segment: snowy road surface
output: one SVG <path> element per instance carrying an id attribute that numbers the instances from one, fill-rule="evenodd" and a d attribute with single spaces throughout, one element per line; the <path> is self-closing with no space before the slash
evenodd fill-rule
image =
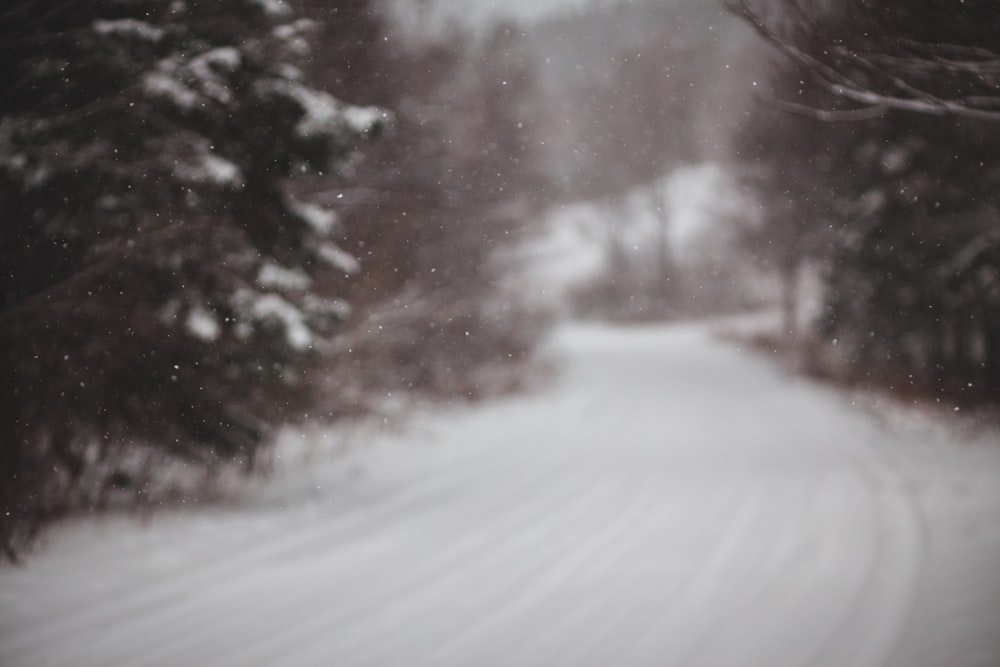
<path id="1" fill-rule="evenodd" d="M 1000 662 L 1000 447 L 993 436 L 958 436 L 939 425 L 887 418 L 829 390 L 789 376 L 768 362 L 712 338 L 706 325 L 618 328 L 574 325 L 561 329 L 550 344 L 561 369 L 551 385 L 530 395 L 443 414 L 421 416 L 345 456 L 331 457 L 318 445 L 304 469 L 288 463 L 276 479 L 256 485 L 232 505 L 162 514 L 145 527 L 125 518 L 78 522 L 57 531 L 25 567 L 0 569 L 0 664 L 6 667 L 83 666 L 554 666 L 801 666 L 996 667 Z"/>

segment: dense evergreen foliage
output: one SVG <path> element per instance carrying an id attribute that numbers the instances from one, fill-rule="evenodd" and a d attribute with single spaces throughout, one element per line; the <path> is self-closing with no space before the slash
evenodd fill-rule
<path id="1" fill-rule="evenodd" d="M 28 2 L 0 11 L 0 197 L 5 213 L 0 239 L 3 285 L 0 340 L 3 351 L 3 445 L 0 451 L 0 507 L 4 515 L 0 541 L 9 551 L 19 547 L 44 521 L 78 504 L 98 503 L 116 488 L 141 496 L 154 462 L 166 456 L 207 466 L 236 460 L 251 464 L 270 427 L 293 413 L 307 394 L 313 343 L 347 312 L 343 301 L 318 297 L 310 285 L 321 267 L 345 273 L 357 263 L 330 239 L 337 222 L 333 212 L 289 193 L 287 181 L 304 173 L 334 173 L 349 165 L 359 141 L 385 122 L 381 110 L 349 106 L 310 86 L 295 63 L 307 54 L 314 22 L 298 18 L 279 0 L 229 0 L 207 3 L 158 0 L 82 0 L 62 3 Z"/>
<path id="2" fill-rule="evenodd" d="M 822 341 L 811 357 L 819 370 L 858 380 L 873 380 L 904 392 L 947 397 L 949 402 L 996 401 L 1000 393 L 1000 217 L 997 187 L 1000 182 L 1000 99 L 995 92 L 1000 79 L 1000 9 L 988 2 L 914 4 L 868 1 L 807 13 L 795 2 L 778 3 L 785 13 L 768 15 L 748 2 L 730 2 L 786 55 L 771 76 L 773 98 L 757 107 L 742 136 L 742 157 L 750 167 L 768 215 L 756 243 L 792 276 L 803 261 L 818 265 L 822 278 L 822 308 L 813 324 Z"/>

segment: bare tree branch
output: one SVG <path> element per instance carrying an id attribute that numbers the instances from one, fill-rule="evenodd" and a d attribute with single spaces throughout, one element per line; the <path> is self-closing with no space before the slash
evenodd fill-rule
<path id="1" fill-rule="evenodd" d="M 874 119 L 882 116 L 889 109 L 884 104 L 845 110 L 826 110 L 781 99 L 777 99 L 772 102 L 787 111 L 826 122 L 851 122 Z"/>
<path id="2" fill-rule="evenodd" d="M 986 49 L 957 45 L 904 42 L 913 55 L 908 58 L 886 53 L 861 53 L 838 44 L 830 44 L 827 54 L 854 64 L 885 81 L 884 86 L 876 86 L 867 81 L 859 81 L 842 68 L 818 58 L 778 33 L 749 0 L 722 0 L 726 9 L 746 21 L 762 38 L 787 56 L 805 66 L 824 89 L 840 99 L 865 106 L 864 110 L 847 110 L 849 114 L 875 108 L 890 109 L 936 116 L 953 116 L 1000 123 L 1000 95 L 965 95 L 961 97 L 946 97 L 932 92 L 906 78 L 906 72 L 926 74 L 933 82 L 958 73 L 979 77 L 988 85 L 1000 72 L 1000 57 Z M 797 25 L 807 20 L 803 11 L 794 1 L 788 7 Z M 844 118 L 843 112 L 828 112 L 810 114 L 822 119 Z M 802 113 L 805 109 L 792 103 L 791 107 Z"/>

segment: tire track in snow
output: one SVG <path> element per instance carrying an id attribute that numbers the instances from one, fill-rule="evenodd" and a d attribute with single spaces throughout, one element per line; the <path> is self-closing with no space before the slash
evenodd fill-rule
<path id="1" fill-rule="evenodd" d="M 291 651 L 304 639 L 316 636 L 329 627 L 332 632 L 331 643 L 340 645 L 335 635 L 347 625 L 360 619 L 370 619 L 385 613 L 386 609 L 402 600 L 419 598 L 421 591 L 439 585 L 440 580 L 461 568 L 465 563 L 474 562 L 486 569 L 500 570 L 510 559 L 514 551 L 510 545 L 495 545 L 479 533 L 457 531 L 460 535 L 458 544 L 442 545 L 429 559 L 410 567 L 396 565 L 394 573 L 366 587 L 361 599 L 341 601 L 336 598 L 336 590 L 329 591 L 330 607 L 294 624 L 284 632 L 274 632 L 246 643 L 217 663 L 218 667 L 229 665 L 245 665 L 250 656 L 260 660 L 271 655 L 276 661 Z M 573 484 L 556 486 L 548 493 L 521 494 L 520 486 L 503 498 L 522 496 L 522 502 L 510 504 L 514 509 L 500 514 L 499 520 L 492 524 L 489 532 L 506 534 L 510 528 L 526 526 L 525 536 L 551 534 L 551 526 L 529 520 L 538 515 L 538 507 L 562 506 L 560 518 L 571 521 L 574 516 L 587 513 L 604 504 L 612 494 L 613 488 L 606 484 L 595 490 L 588 479 L 576 479 Z M 301 601 L 292 597 L 277 609 L 273 606 L 259 615 L 242 615 L 242 620 L 220 626 L 214 624 L 209 633 L 237 629 L 242 624 L 295 608 Z M 433 518 L 446 526 L 453 520 L 445 505 Z M 338 664 L 358 664 L 354 659 L 345 657 Z M 412 558 L 415 551 L 410 551 L 401 558 Z M 409 523 L 413 525 L 418 517 L 410 516 Z M 327 575 L 333 577 L 343 573 L 332 572 Z M 501 501 L 499 509 L 509 505 Z"/>
<path id="2" fill-rule="evenodd" d="M 465 487 L 475 471 L 489 471 L 490 461 L 481 459 L 467 459 L 453 469 L 444 470 L 438 475 L 425 475 L 419 484 L 407 486 L 400 492 L 391 494 L 382 502 L 366 507 L 364 512 L 318 520 L 308 517 L 297 517 L 295 526 L 287 531 L 268 533 L 269 543 L 262 544 L 253 540 L 247 542 L 245 550 L 231 548 L 210 563 L 185 563 L 184 568 L 159 581 L 148 582 L 128 596 L 103 601 L 100 607 L 91 606 L 86 613 L 66 615 L 54 624 L 39 624 L 15 636 L 0 652 L 5 664 L 19 664 L 20 656 L 34 647 L 44 647 L 54 637 L 83 633 L 95 639 L 121 625 L 132 628 L 143 618 L 142 626 L 161 629 L 175 614 L 183 614 L 186 609 L 178 593 L 203 590 L 214 592 L 220 600 L 228 590 L 229 597 L 239 597 L 239 591 L 228 589 L 214 590 L 218 581 L 251 575 L 269 563 L 279 564 L 320 548 L 336 549 L 345 544 L 355 544 L 381 529 L 397 526 L 419 506 Z M 546 471 L 540 469 L 536 477 L 512 476 L 516 482 L 508 488 L 507 498 L 532 495 L 532 486 L 545 478 Z M 175 625 L 177 631 L 207 629 L 196 617 L 182 620 Z"/>
<path id="3" fill-rule="evenodd" d="M 801 527 L 809 519 L 816 500 L 816 492 L 809 493 L 809 480 L 796 479 L 793 483 L 782 478 L 781 494 L 777 496 L 769 484 L 767 521 L 759 522 L 753 539 L 744 542 L 738 564 L 742 576 L 731 575 L 726 578 L 734 587 L 750 579 L 749 584 L 739 591 L 740 595 L 714 606 L 712 621 L 703 624 L 700 635 L 696 636 L 685 651 L 671 664 L 688 665 L 710 665 L 759 664 L 748 657 L 746 650 L 737 652 L 739 658 L 724 657 L 720 659 L 716 657 L 720 648 L 727 649 L 734 641 L 734 625 L 741 621 L 759 624 L 760 610 L 781 597 L 788 589 L 787 572 L 802 557 L 803 541 Z M 653 659 L 652 664 L 660 664 L 659 660 Z"/>
<path id="4" fill-rule="evenodd" d="M 629 665 L 653 664 L 662 665 L 670 664 L 670 657 L 658 654 L 655 647 L 663 643 L 665 637 L 675 636 L 682 616 L 690 615 L 712 590 L 721 584 L 720 574 L 750 531 L 756 528 L 762 514 L 763 496 L 760 484 L 751 482 L 734 513 L 713 518 L 723 522 L 722 531 L 717 534 L 699 568 L 677 581 L 674 588 L 656 608 L 650 611 L 649 617 L 635 632 L 631 643 L 614 662 Z"/>
<path id="5" fill-rule="evenodd" d="M 791 491 L 785 489 L 779 498 L 771 494 L 772 505 L 786 513 L 773 535 L 757 536 L 758 553 L 754 559 L 740 563 L 738 567 L 749 572 L 760 567 L 755 584 L 744 590 L 741 598 L 722 601 L 715 605 L 715 620 L 701 628 L 702 632 L 671 664 L 694 665 L 705 667 L 767 664 L 771 667 L 805 667 L 825 637 L 815 639 L 802 631 L 801 622 L 811 623 L 816 619 L 808 613 L 810 597 L 814 597 L 817 568 L 813 531 L 829 531 L 822 511 L 829 492 L 822 480 L 798 479 Z M 774 645 L 782 646 L 781 659 L 775 659 Z M 731 572 L 729 578 L 730 584 L 742 580 Z M 769 524 L 778 524 L 771 514 Z"/>
<path id="6" fill-rule="evenodd" d="M 912 612 L 921 573 L 924 569 L 928 548 L 928 528 L 919 503 L 905 491 L 899 477 L 867 442 L 861 442 L 857 454 L 846 453 L 858 478 L 864 482 L 867 490 L 866 498 L 872 503 L 876 519 L 875 556 L 864 582 L 847 609 L 842 622 L 835 627 L 828 640 L 810 664 L 816 667 L 833 664 L 842 664 L 860 667 L 877 667 L 889 664 Z"/>
<path id="7" fill-rule="evenodd" d="M 618 490 L 628 499 L 606 509 L 599 524 L 592 520 L 578 527 L 581 533 L 574 539 L 577 549 L 567 552 L 561 549 L 550 550 L 545 559 L 527 571 L 521 570 L 504 579 L 501 586 L 506 589 L 506 595 L 492 595 L 493 599 L 500 597 L 499 605 L 461 630 L 462 634 L 415 665 L 467 665 L 489 656 L 503 655 L 508 664 L 526 664 L 535 645 L 545 642 L 545 635 L 571 636 L 567 628 L 578 625 L 581 618 L 591 618 L 601 603 L 600 590 L 594 590 L 592 580 L 608 565 L 627 566 L 650 526 L 678 516 L 687 508 L 664 501 L 663 490 L 647 484 L 640 494 L 630 487 Z M 567 591 L 579 587 L 597 594 L 588 604 L 566 609 L 565 605 L 559 608 L 559 619 L 550 615 L 539 618 L 538 610 L 554 599 L 560 605 L 564 605 Z M 532 620 L 540 621 L 534 626 Z"/>
<path id="8" fill-rule="evenodd" d="M 673 582 L 662 580 L 663 564 L 671 559 L 671 551 L 682 538 L 697 542 L 697 560 L 709 558 L 716 545 L 713 533 L 686 535 L 685 527 L 691 528 L 691 516 L 714 517 L 727 512 L 744 497 L 742 487 L 717 488 L 711 498 L 687 497 L 684 505 L 674 502 L 671 511 L 664 511 L 645 522 L 647 531 L 636 531 L 632 540 L 622 545 L 615 553 L 619 568 L 625 576 L 613 588 L 599 591 L 584 605 L 580 605 L 554 623 L 549 637 L 542 637 L 517 651 L 511 664 L 566 665 L 598 665 L 617 664 L 624 647 L 651 622 L 650 608 L 673 591 L 660 590 L 654 593 L 649 589 L 654 585 Z M 660 565 L 652 569 L 656 581 L 651 581 L 630 576 L 630 568 L 636 566 L 637 556 L 648 552 L 650 540 L 659 551 Z M 552 637 L 573 636 L 579 639 L 571 645 L 553 646 Z M 650 527 L 669 530 L 670 540 L 663 540 L 662 535 L 649 531 Z M 691 541 L 685 543 L 685 549 L 691 550 Z M 647 551 L 640 548 L 645 541 Z"/>
<path id="9" fill-rule="evenodd" d="M 485 462 L 471 457 L 450 470 L 436 486 L 410 485 L 371 503 L 363 513 L 346 514 L 331 521 L 319 521 L 309 516 L 295 516 L 296 527 L 276 534 L 269 532 L 270 544 L 261 545 L 256 534 L 239 545 L 228 544 L 227 549 L 210 563 L 186 564 L 183 568 L 158 581 L 146 582 L 136 594 L 104 601 L 102 606 L 94 608 L 90 600 L 84 599 L 80 609 L 48 622 L 36 624 L 27 629 L 20 628 L 17 636 L 5 641 L 0 657 L 13 660 L 26 646 L 44 645 L 48 637 L 68 635 L 91 628 L 105 628 L 143 614 L 152 613 L 176 601 L 177 589 L 192 590 L 258 567 L 269 561 L 279 561 L 284 557 L 332 542 L 349 541 L 372 527 L 372 523 L 392 525 L 411 512 L 413 506 L 466 484 L 470 469 L 485 467 Z M 325 524 L 329 531 L 319 530 Z"/>

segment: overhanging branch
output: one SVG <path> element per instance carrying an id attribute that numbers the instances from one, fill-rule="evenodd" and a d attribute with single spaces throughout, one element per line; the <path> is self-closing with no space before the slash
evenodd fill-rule
<path id="1" fill-rule="evenodd" d="M 827 51 L 865 70 L 886 82 L 884 88 L 854 78 L 842 69 L 816 57 L 778 33 L 748 0 L 722 0 L 726 9 L 746 22 L 766 41 L 788 57 L 806 67 L 821 86 L 834 96 L 852 103 L 863 105 L 861 109 L 837 110 L 815 109 L 808 114 L 822 120 L 847 120 L 853 115 L 862 118 L 869 116 L 873 109 L 889 109 L 935 116 L 952 116 L 1000 123 L 1000 95 L 980 94 L 946 97 L 928 91 L 926 86 L 915 84 L 907 78 L 908 73 L 924 73 L 933 80 L 942 80 L 957 73 L 970 74 L 991 82 L 1000 68 L 1000 58 L 989 50 L 948 44 L 935 45 L 918 42 L 905 42 L 910 52 L 906 58 L 886 53 L 862 53 L 832 43 Z M 807 106 L 782 102 L 785 107 L 800 113 L 806 112 Z"/>

